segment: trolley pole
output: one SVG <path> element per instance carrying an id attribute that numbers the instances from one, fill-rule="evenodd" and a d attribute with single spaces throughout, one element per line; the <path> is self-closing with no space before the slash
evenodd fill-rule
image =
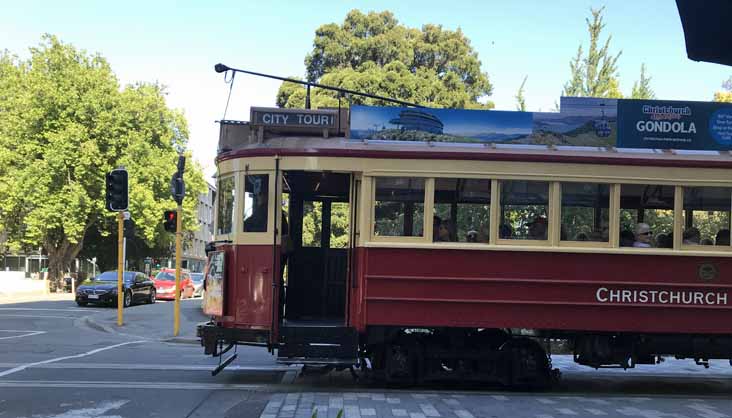
<path id="1" fill-rule="evenodd" d="M 181 287 L 180 277 L 181 273 L 182 231 L 182 205 L 178 204 L 177 209 L 176 232 L 176 263 L 175 267 L 176 271 L 175 276 L 175 289 L 174 316 L 174 330 L 173 335 L 178 337 L 180 324 L 180 309 Z"/>
<path id="2" fill-rule="evenodd" d="M 123 246 L 124 224 L 124 216 L 122 211 L 118 211 L 118 251 L 117 280 L 117 326 L 123 326 L 123 310 L 124 306 L 123 299 L 124 298 L 123 291 L 123 285 L 124 251 Z"/>

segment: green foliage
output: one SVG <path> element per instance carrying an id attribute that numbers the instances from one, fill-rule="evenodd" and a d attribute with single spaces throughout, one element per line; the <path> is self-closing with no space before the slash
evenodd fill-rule
<path id="1" fill-rule="evenodd" d="M 453 31 L 445 29 L 440 25 L 426 24 L 421 29 L 409 28 L 400 24 L 390 11 L 365 13 L 352 9 L 341 25 L 331 23 L 320 26 L 316 31 L 312 50 L 305 59 L 308 81 L 339 87 L 436 107 L 459 108 L 493 108 L 493 103 L 478 101 L 492 93 L 492 86 L 486 73 L 481 72 L 481 63 L 469 40 L 460 29 Z M 277 105 L 281 107 L 304 107 L 306 91 L 304 86 L 284 82 L 277 93 Z M 311 92 L 312 107 L 333 107 L 338 105 L 338 93 L 314 88 Z M 386 105 L 383 101 L 356 96 L 351 98 L 353 104 Z"/>
<path id="2" fill-rule="evenodd" d="M 317 247 L 321 246 L 322 226 L 323 219 L 322 214 L 323 202 L 305 202 L 303 209 L 303 220 L 302 243 L 303 247 Z M 349 239 L 349 221 L 350 217 L 349 204 L 344 202 L 331 202 L 331 223 L 330 248 L 347 248 Z"/>
<path id="3" fill-rule="evenodd" d="M 650 86 L 651 77 L 647 76 L 645 64 L 642 64 L 641 67 L 640 77 L 638 81 L 635 82 L 632 89 L 631 98 L 634 99 L 655 99 L 656 97 L 655 93 Z"/>
<path id="4" fill-rule="evenodd" d="M 732 102 L 732 76 L 722 84 L 723 91 L 714 92 L 714 96 L 713 100 L 717 102 L 724 102 L 728 103 Z"/>
<path id="5" fill-rule="evenodd" d="M 139 239 L 148 247 L 167 246 L 168 238 L 162 235 L 161 216 L 164 209 L 176 207 L 169 195 L 169 179 L 175 168 L 176 154 L 173 143 L 185 145 L 187 134 L 186 121 L 180 113 L 166 108 L 163 87 L 155 84 L 137 84 L 121 88 L 106 59 L 63 43 L 54 36 L 46 35 L 39 46 L 30 49 L 31 57 L 23 61 L 5 51 L 0 56 L 0 222 L 10 242 L 17 247 L 42 247 L 48 252 L 50 277 L 60 279 L 61 273 L 83 248 L 86 238 L 94 240 L 109 237 L 108 231 L 116 231 L 115 214 L 104 210 L 105 173 L 118 166 L 125 166 L 129 172 L 130 209 Z M 200 168 L 190 163 L 186 176 L 188 197 L 185 203 L 184 227 L 189 231 L 196 227 L 195 208 L 197 195 L 206 189 Z"/>
<path id="6" fill-rule="evenodd" d="M 565 84 L 562 94 L 564 96 L 591 97 L 618 98 L 623 97 L 619 90 L 617 63 L 622 51 L 613 56 L 609 51 L 611 36 L 606 39 L 603 45 L 599 48 L 601 32 L 605 26 L 603 19 L 604 7 L 599 9 L 591 9 L 592 19 L 586 18 L 587 29 L 590 36 L 590 44 L 587 55 L 583 55 L 583 47 L 580 45 L 574 58 L 570 63 L 571 76 L 569 81 Z"/>

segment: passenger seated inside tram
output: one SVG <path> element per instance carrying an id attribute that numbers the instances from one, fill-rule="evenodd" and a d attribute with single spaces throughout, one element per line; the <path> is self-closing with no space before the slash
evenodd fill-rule
<path id="1" fill-rule="evenodd" d="M 640 248 L 651 248 L 652 246 L 651 240 L 652 232 L 649 225 L 645 223 L 639 223 L 636 225 L 635 236 L 635 242 L 633 243 L 633 247 Z"/>
<path id="2" fill-rule="evenodd" d="M 683 244 L 688 245 L 700 245 L 701 236 L 700 231 L 694 227 L 690 227 L 685 230 L 683 234 Z"/>
<path id="3" fill-rule="evenodd" d="M 434 241 L 439 242 L 446 242 L 457 241 L 453 237 L 451 225 L 448 220 L 442 220 L 437 227 L 437 233 Z"/>
<path id="4" fill-rule="evenodd" d="M 622 247 L 633 247 L 633 245 L 635 241 L 635 236 L 633 232 L 629 230 L 622 230 L 619 235 L 619 245 Z"/>
<path id="5" fill-rule="evenodd" d="M 659 248 L 673 248 L 673 240 L 671 235 L 662 233 L 659 233 L 656 237 L 656 247 Z"/>
<path id="6" fill-rule="evenodd" d="M 710 245 L 708 246 L 714 245 L 714 241 L 713 240 L 709 238 L 706 238 L 701 241 L 701 245 Z"/>
<path id="7" fill-rule="evenodd" d="M 509 239 L 512 237 L 513 233 L 511 226 L 507 224 L 502 224 L 499 228 L 499 238 L 502 239 Z"/>
<path id="8" fill-rule="evenodd" d="M 728 229 L 722 229 L 718 231 L 718 232 L 715 239 L 715 245 L 720 245 L 729 246 L 730 244 L 730 230 Z"/>
<path id="9" fill-rule="evenodd" d="M 575 241 L 588 241 L 589 239 L 589 237 L 583 232 L 580 233 L 576 235 L 578 236 L 575 237 Z"/>
<path id="10" fill-rule="evenodd" d="M 547 222 L 546 218 L 541 216 L 537 216 L 533 221 L 528 224 L 529 228 L 529 233 L 528 239 L 537 240 L 547 240 Z"/>
<path id="11" fill-rule="evenodd" d="M 471 230 L 466 233 L 466 241 L 471 243 L 475 243 L 479 242 L 478 239 L 478 232 L 474 230 Z"/>

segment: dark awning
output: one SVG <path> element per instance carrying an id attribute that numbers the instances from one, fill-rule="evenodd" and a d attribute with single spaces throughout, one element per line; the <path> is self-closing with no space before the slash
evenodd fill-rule
<path id="1" fill-rule="evenodd" d="M 695 61 L 702 61 L 727 65 L 732 65 L 732 0 L 676 0 L 684 32 L 688 58 Z"/>

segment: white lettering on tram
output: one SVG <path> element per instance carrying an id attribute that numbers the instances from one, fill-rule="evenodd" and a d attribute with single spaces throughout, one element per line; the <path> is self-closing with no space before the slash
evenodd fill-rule
<path id="1" fill-rule="evenodd" d="M 689 122 L 688 126 L 683 122 L 655 121 L 638 121 L 636 124 L 636 129 L 640 132 L 649 132 L 654 133 L 658 132 L 663 133 L 679 133 L 688 134 L 697 132 L 694 122 Z"/>
<path id="2" fill-rule="evenodd" d="M 264 113 L 262 116 L 263 123 L 268 124 L 275 124 L 279 125 L 279 124 L 283 125 L 287 124 L 288 119 L 289 115 L 284 114 L 280 114 Z"/>
<path id="3" fill-rule="evenodd" d="M 627 303 L 685 305 L 728 305 L 728 296 L 727 292 L 713 292 L 670 290 L 649 290 L 627 289 L 613 289 L 605 287 L 599 287 L 596 292 L 596 300 L 601 303 Z"/>

